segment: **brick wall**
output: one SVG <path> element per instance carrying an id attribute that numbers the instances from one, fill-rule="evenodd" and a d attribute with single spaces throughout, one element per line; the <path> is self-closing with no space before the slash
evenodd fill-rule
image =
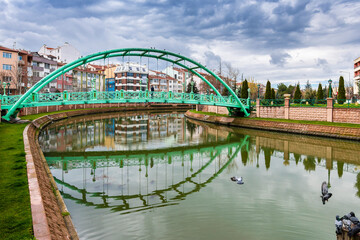
<path id="1" fill-rule="evenodd" d="M 346 108 L 334 108 L 333 111 L 333 121 L 335 122 L 352 123 L 359 124 L 360 122 L 360 109 Z"/>
<path id="2" fill-rule="evenodd" d="M 327 109 L 325 108 L 304 107 L 290 107 L 289 110 L 289 119 L 296 120 L 303 120 L 322 121 L 327 121 Z"/>
<path id="3" fill-rule="evenodd" d="M 285 110 L 284 107 L 260 107 L 259 113 L 260 111 L 260 117 L 265 118 L 284 118 L 284 114 Z"/>

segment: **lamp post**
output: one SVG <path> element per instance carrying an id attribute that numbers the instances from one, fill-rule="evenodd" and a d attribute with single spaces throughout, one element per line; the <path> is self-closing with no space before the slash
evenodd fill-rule
<path id="1" fill-rule="evenodd" d="M 258 91 L 258 98 L 260 98 L 259 95 L 260 84 L 257 85 Z"/>
<path id="2" fill-rule="evenodd" d="M 6 84 L 7 83 L 3 82 L 3 87 L 4 91 L 3 89 L 3 95 L 6 96 L 6 92 L 5 87 L 6 89 Z"/>
<path id="3" fill-rule="evenodd" d="M 192 80 L 190 84 L 191 84 L 191 93 L 193 93 L 193 91 L 194 81 Z"/>
<path id="4" fill-rule="evenodd" d="M 9 91 L 10 83 L 7 83 L 8 91 L 8 95 L 10 95 L 10 89 Z"/>
<path id="5" fill-rule="evenodd" d="M 331 79 L 328 80 L 329 86 L 329 96 L 327 97 L 331 98 L 332 96 L 332 89 L 331 85 L 332 81 Z"/>

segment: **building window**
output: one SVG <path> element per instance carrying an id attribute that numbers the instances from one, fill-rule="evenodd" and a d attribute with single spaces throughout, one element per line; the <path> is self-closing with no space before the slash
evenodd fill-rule
<path id="1" fill-rule="evenodd" d="M 46 63 L 45 64 L 45 69 L 50 69 L 50 64 Z"/>
<path id="2" fill-rule="evenodd" d="M 3 58 L 12 58 L 12 53 L 3 52 Z"/>
<path id="3" fill-rule="evenodd" d="M 21 61 L 22 60 L 22 56 L 18 56 L 18 61 Z"/>
<path id="4" fill-rule="evenodd" d="M 11 82 L 11 76 L 3 76 L 3 82 Z"/>
<path id="5" fill-rule="evenodd" d="M 7 64 L 3 64 L 3 70 L 11 70 L 12 68 L 11 69 L 12 66 Z"/>

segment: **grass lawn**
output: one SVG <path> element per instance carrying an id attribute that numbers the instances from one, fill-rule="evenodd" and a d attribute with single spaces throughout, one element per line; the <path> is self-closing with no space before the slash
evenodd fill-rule
<path id="1" fill-rule="evenodd" d="M 0 210 L 1 214 L 0 223 L 0 239 L 34 239 L 33 235 L 29 193 L 23 139 L 22 133 L 27 124 L 16 124 L 0 123 L 0 205 Z"/>

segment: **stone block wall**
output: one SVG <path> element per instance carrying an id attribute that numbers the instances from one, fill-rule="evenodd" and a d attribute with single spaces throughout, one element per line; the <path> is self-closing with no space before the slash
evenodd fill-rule
<path id="1" fill-rule="evenodd" d="M 304 120 L 323 121 L 327 121 L 327 110 L 326 108 L 312 107 L 290 107 L 289 110 L 289 119 L 296 120 Z"/>
<path id="2" fill-rule="evenodd" d="M 360 122 L 360 109 L 348 108 L 334 108 L 333 111 L 333 122 L 352 123 L 359 124 Z"/>

